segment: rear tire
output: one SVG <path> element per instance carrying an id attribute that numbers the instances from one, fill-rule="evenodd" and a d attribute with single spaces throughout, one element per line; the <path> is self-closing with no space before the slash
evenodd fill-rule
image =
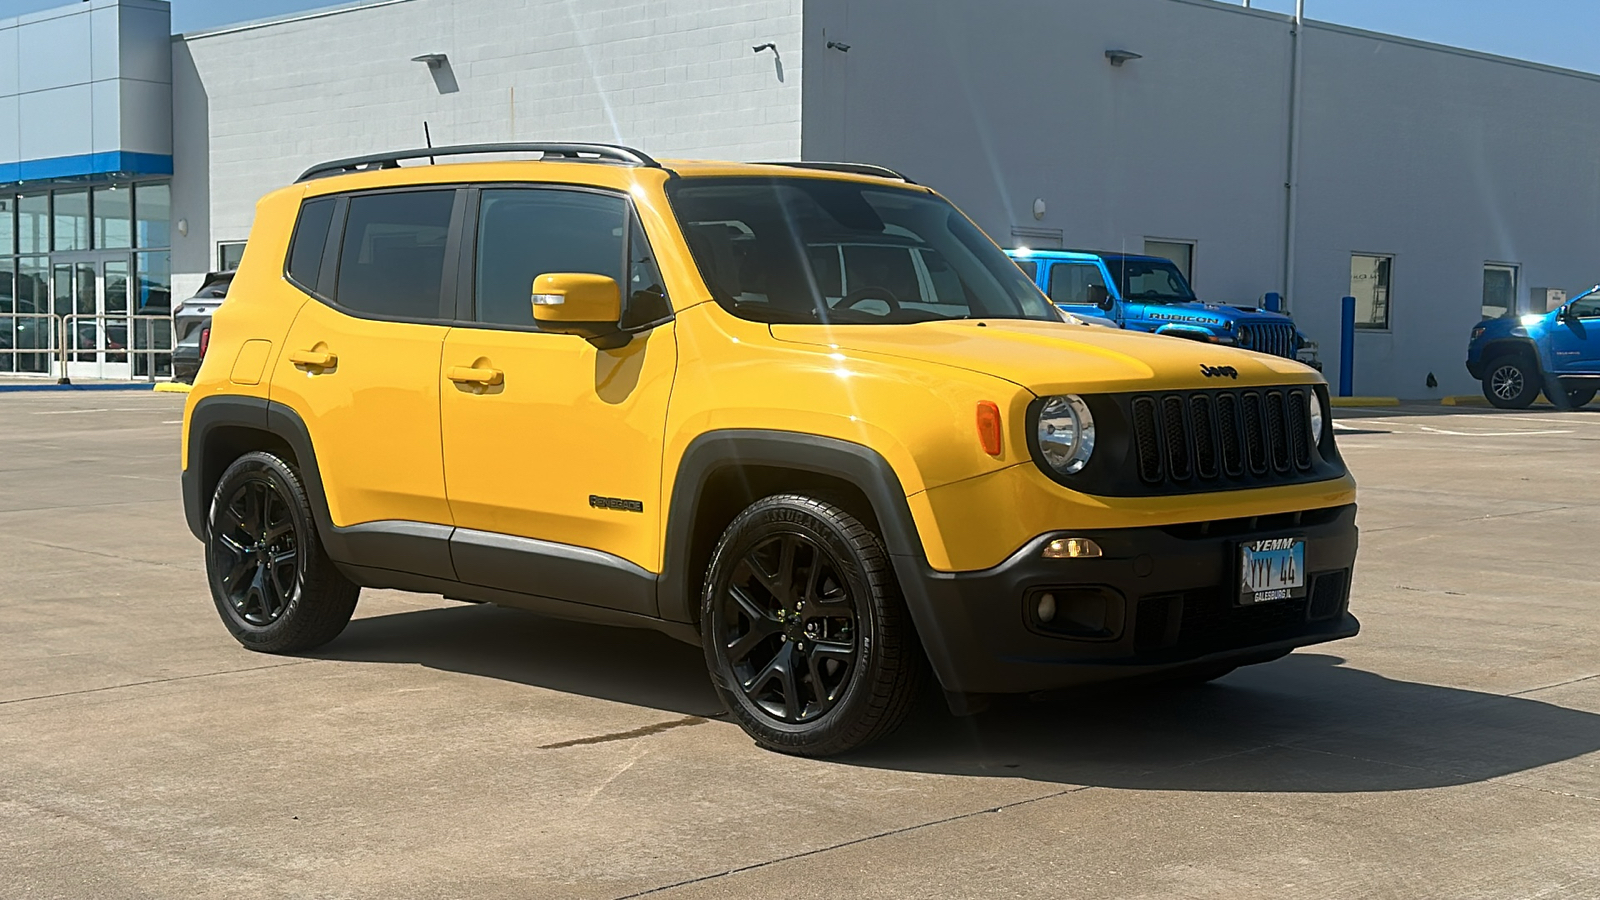
<path id="1" fill-rule="evenodd" d="M 1543 383 L 1537 368 L 1524 357 L 1512 355 L 1495 358 L 1486 366 L 1482 385 L 1485 398 L 1495 407 L 1505 409 L 1525 409 L 1531 406 L 1539 394 Z"/>
<path id="2" fill-rule="evenodd" d="M 1571 409 L 1578 409 L 1583 407 L 1593 400 L 1597 392 L 1597 388 L 1575 388 L 1567 391 L 1567 398 Z"/>
<path id="3" fill-rule="evenodd" d="M 878 536 L 841 507 L 801 495 L 776 495 L 754 503 L 733 520 L 719 540 L 706 577 L 701 616 L 702 641 L 713 683 L 734 719 L 760 746 L 780 752 L 818 758 L 856 749 L 895 730 L 910 713 L 927 678 L 927 666 L 885 550 Z"/>
<path id="4" fill-rule="evenodd" d="M 327 556 L 319 539 L 307 496 L 296 471 L 276 454 L 252 451 L 232 463 L 220 478 L 208 512 L 206 532 L 206 566 L 213 600 L 225 626 L 244 647 L 263 653 L 289 653 L 312 649 L 333 640 L 349 622 L 359 597 L 359 587 L 344 577 Z"/>

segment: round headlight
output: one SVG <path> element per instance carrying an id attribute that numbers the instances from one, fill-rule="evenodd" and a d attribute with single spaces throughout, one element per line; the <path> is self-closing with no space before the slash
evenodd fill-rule
<path id="1" fill-rule="evenodd" d="M 1247 347 L 1252 346 L 1254 337 L 1252 330 L 1247 326 L 1240 326 L 1238 333 L 1237 342 L 1240 346 Z"/>
<path id="2" fill-rule="evenodd" d="M 1083 469 L 1093 453 L 1095 441 L 1095 428 L 1088 406 L 1076 395 L 1049 397 L 1040 411 L 1037 427 L 1038 440 L 1042 456 L 1048 465 L 1058 473 L 1068 475 L 1075 474 Z"/>
<path id="3" fill-rule="evenodd" d="M 1310 425 L 1312 446 L 1316 447 L 1319 443 L 1323 430 L 1325 415 L 1323 407 L 1323 402 L 1319 394 L 1312 392 L 1310 398 Z"/>

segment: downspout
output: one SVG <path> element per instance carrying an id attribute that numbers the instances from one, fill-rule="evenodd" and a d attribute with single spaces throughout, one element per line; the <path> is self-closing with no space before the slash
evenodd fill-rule
<path id="1" fill-rule="evenodd" d="M 1303 67 L 1304 0 L 1296 0 L 1296 10 L 1294 15 L 1291 72 L 1286 191 L 1286 215 L 1283 274 L 1284 312 L 1293 308 L 1297 239 L 1297 210 Z"/>

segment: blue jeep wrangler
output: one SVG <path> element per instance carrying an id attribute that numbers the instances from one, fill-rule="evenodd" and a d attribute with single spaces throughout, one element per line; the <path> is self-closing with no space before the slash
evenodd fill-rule
<path id="1" fill-rule="evenodd" d="M 1600 384 L 1600 284 L 1551 312 L 1484 320 L 1472 329 L 1466 366 L 1472 377 L 1481 381 L 1486 399 L 1498 408 L 1520 409 L 1529 407 L 1542 391 L 1559 408 L 1579 408 L 1592 401 Z"/>
<path id="2" fill-rule="evenodd" d="M 1316 345 L 1306 340 L 1288 316 L 1263 309 L 1216 305 L 1198 300 L 1178 266 L 1164 258 L 1119 253 L 1014 249 L 1005 251 L 1061 309 L 1085 319 L 1100 320 L 1117 327 L 1235 346 L 1297 360 L 1321 369 L 1316 357 Z"/>

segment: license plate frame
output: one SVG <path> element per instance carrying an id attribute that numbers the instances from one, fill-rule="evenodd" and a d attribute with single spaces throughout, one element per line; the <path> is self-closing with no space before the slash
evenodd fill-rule
<path id="1" fill-rule="evenodd" d="M 1305 536 L 1287 535 L 1239 542 L 1236 545 L 1237 577 L 1236 603 L 1244 607 L 1304 598 L 1307 594 L 1305 559 Z"/>

